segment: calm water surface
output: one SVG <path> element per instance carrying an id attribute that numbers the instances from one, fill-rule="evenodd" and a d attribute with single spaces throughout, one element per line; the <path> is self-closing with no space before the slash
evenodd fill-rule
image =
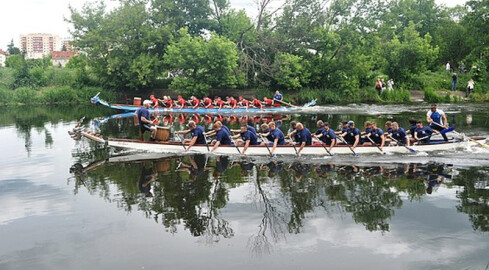
<path id="1" fill-rule="evenodd" d="M 222 157 L 200 155 L 173 157 L 107 150 L 83 139 L 75 142 L 67 133 L 82 116 L 86 116 L 85 125 L 103 134 L 123 138 L 136 138 L 138 130 L 132 117 L 108 119 L 110 111 L 87 105 L 81 107 L 1 108 L 0 119 L 0 222 L 0 269 L 290 269 L 487 269 L 489 260 L 489 151 L 479 148 L 404 156 L 367 155 L 356 158 L 350 156 L 279 159 Z M 314 131 L 314 121 L 321 119 L 336 125 L 339 121 L 352 119 L 359 123 L 369 119 L 382 123 L 394 119 L 406 127 L 409 118 L 424 118 L 426 106 L 376 106 L 354 105 L 349 107 L 315 108 L 301 114 L 274 116 L 282 121 L 282 129 L 287 130 L 290 119 L 305 122 Z M 466 134 L 489 135 L 488 105 L 442 105 L 457 130 Z M 183 129 L 182 118 L 175 115 L 164 119 L 173 123 L 175 129 Z M 255 118 L 256 124 L 267 121 L 267 115 Z M 223 117 L 223 121 L 236 126 L 235 119 Z M 192 115 L 183 116 L 187 122 Z"/>

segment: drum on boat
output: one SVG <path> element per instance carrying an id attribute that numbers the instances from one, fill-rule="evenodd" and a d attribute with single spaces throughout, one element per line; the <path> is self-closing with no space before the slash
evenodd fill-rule
<path id="1" fill-rule="evenodd" d="M 142 105 L 141 104 L 141 98 L 139 97 L 134 97 L 133 100 L 133 105 L 138 106 Z"/>
<path id="2" fill-rule="evenodd" d="M 170 140 L 170 128 L 168 127 L 163 127 L 157 126 L 156 139 L 156 140 L 165 142 Z"/>

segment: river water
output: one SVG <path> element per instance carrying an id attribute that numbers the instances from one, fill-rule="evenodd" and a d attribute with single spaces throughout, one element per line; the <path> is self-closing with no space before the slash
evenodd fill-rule
<path id="1" fill-rule="evenodd" d="M 74 141 L 68 134 L 80 117 L 86 116 L 84 125 L 104 135 L 125 138 L 137 138 L 138 132 L 133 117 L 104 119 L 111 111 L 87 105 L 75 107 L 1 108 L 0 119 L 0 232 L 0 269 L 264 269 L 487 269 L 489 262 L 489 152 L 477 146 L 464 150 L 402 156 L 363 155 L 356 158 L 351 156 L 282 158 L 249 158 L 190 155 L 179 157 L 108 150 L 84 139 Z M 316 107 L 308 111 L 292 115 L 253 117 L 256 124 L 266 121 L 268 117 L 281 121 L 283 131 L 291 120 L 303 121 L 314 132 L 315 121 L 321 119 L 335 126 L 340 121 L 353 120 L 359 123 L 372 119 L 381 124 L 392 119 L 407 127 L 409 118 L 423 119 L 428 105 L 406 106 L 379 106 L 353 105 L 348 107 Z M 489 135 L 488 105 L 444 105 L 439 106 L 447 112 L 449 121 L 460 131 L 468 135 Z M 180 117 L 166 118 L 176 130 L 183 128 Z M 222 117 L 224 121 L 236 126 L 233 118 Z"/>

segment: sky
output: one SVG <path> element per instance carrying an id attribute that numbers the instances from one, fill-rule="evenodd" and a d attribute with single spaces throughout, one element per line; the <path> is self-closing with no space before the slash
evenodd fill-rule
<path id="1" fill-rule="evenodd" d="M 1 5 L 2 11 L 0 17 L 0 49 L 6 50 L 8 44 L 13 39 L 16 46 L 19 46 L 19 37 L 21 34 L 36 33 L 45 33 L 58 34 L 61 38 L 65 37 L 69 37 L 69 24 L 63 20 L 70 15 L 68 7 L 70 5 L 76 8 L 81 8 L 85 2 L 92 0 L 15 0 L 13 1 L 7 1 Z M 230 0 L 232 7 L 236 9 L 245 9 L 250 16 L 255 16 L 256 12 L 255 0 Z M 463 4 L 467 0 L 435 0 L 439 4 L 443 4 L 447 6 L 454 6 L 458 4 Z M 106 0 L 107 6 L 112 7 L 117 5 L 117 0 Z M 274 0 L 277 2 L 284 0 Z"/>

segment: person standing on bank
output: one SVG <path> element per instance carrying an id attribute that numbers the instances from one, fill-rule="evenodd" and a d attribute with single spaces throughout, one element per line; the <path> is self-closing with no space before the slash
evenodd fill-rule
<path id="1" fill-rule="evenodd" d="M 137 117 L 139 122 L 140 128 L 140 140 L 144 142 L 144 133 L 147 131 L 151 132 L 150 142 L 151 141 L 155 141 L 156 133 L 156 127 L 154 124 L 154 120 L 151 120 L 150 117 L 149 108 L 152 104 L 153 103 L 149 100 L 144 100 L 143 105 L 143 107 L 140 107 L 137 112 Z"/>
<path id="2" fill-rule="evenodd" d="M 453 73 L 452 77 L 451 90 L 454 91 L 456 90 L 457 80 L 458 76 L 457 73 Z"/>
<path id="3" fill-rule="evenodd" d="M 470 97 L 468 96 L 473 92 L 475 83 L 473 79 L 472 78 L 468 81 L 467 86 L 466 93 L 466 97 Z"/>
<path id="4" fill-rule="evenodd" d="M 427 113 L 427 122 L 430 123 L 430 128 L 434 130 L 441 131 L 447 128 L 447 120 L 446 115 L 442 110 L 438 109 L 436 104 L 432 104 L 431 108 Z M 445 141 L 449 141 L 445 133 L 441 133 L 442 136 Z"/>

